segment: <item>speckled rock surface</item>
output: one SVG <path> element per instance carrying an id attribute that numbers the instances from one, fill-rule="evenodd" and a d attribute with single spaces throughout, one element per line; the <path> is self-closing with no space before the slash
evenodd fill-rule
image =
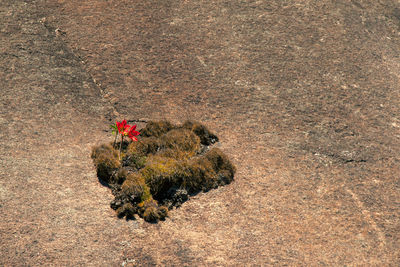
<path id="1" fill-rule="evenodd" d="M 14 1 L 2 0 L 0 7 L 0 217 L 0 265 L 11 266 L 29 265 L 104 266 L 263 266 L 377 265 L 396 266 L 400 263 L 400 85 L 400 5 L 398 1 L 261 1 L 99 1 Z M 109 206 L 112 194 L 99 183 L 89 155 L 91 146 L 112 137 L 108 131 L 108 122 L 121 119 L 167 119 L 177 123 L 190 119 L 202 121 L 220 137 L 219 146 L 238 168 L 233 184 L 197 196 L 170 213 L 170 218 L 156 225 L 137 221 L 117 220 Z"/>

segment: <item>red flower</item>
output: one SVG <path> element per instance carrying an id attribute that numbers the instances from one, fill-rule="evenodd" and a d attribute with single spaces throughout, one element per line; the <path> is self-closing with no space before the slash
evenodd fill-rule
<path id="1" fill-rule="evenodd" d="M 134 125 L 130 127 L 130 129 L 127 134 L 129 138 L 133 141 L 137 141 L 137 138 L 134 136 L 137 136 L 141 133 L 135 130 L 136 129 L 136 125 Z"/>
<path id="2" fill-rule="evenodd" d="M 126 135 L 127 132 L 130 126 L 131 125 L 128 125 L 126 120 L 121 121 L 123 122 L 119 122 L 117 121 L 116 123 L 118 130 L 121 135 Z"/>

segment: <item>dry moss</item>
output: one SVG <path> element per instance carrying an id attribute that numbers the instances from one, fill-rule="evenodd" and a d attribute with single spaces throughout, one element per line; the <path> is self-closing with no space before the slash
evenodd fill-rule
<path id="1" fill-rule="evenodd" d="M 163 220 L 164 218 L 168 217 L 168 208 L 164 206 L 160 206 L 158 209 L 158 213 L 160 220 Z"/>
<path id="2" fill-rule="evenodd" d="M 182 125 L 182 127 L 190 130 L 193 132 L 200 138 L 201 144 L 208 146 L 218 142 L 218 137 L 207 129 L 205 126 L 198 122 L 189 120 Z"/>
<path id="3" fill-rule="evenodd" d="M 229 175 L 233 177 L 236 171 L 236 170 L 235 166 L 231 163 L 227 156 L 219 149 L 217 148 L 213 148 L 205 154 L 205 158 L 210 162 L 212 163 L 214 171 L 218 172 L 225 171 L 229 173 Z"/>
<path id="4" fill-rule="evenodd" d="M 186 152 L 195 153 L 200 149 L 200 138 L 191 131 L 183 128 L 184 129 L 176 129 L 172 130 L 160 137 L 161 141 L 161 145 L 162 149 L 178 150 Z"/>
<path id="5" fill-rule="evenodd" d="M 152 199 L 148 199 L 148 200 L 142 202 L 138 204 L 138 212 L 141 217 L 143 217 L 144 220 L 148 222 L 156 222 L 160 220 L 164 220 L 168 215 L 168 210 L 166 207 L 162 206 L 159 207 L 157 201 L 156 201 Z"/>
<path id="6" fill-rule="evenodd" d="M 115 182 L 119 184 L 122 184 L 126 179 L 128 175 L 128 172 L 126 168 L 120 168 L 117 173 L 116 176 Z"/>
<path id="7" fill-rule="evenodd" d="M 134 202 L 138 202 L 142 200 L 142 197 L 147 186 L 145 182 L 143 177 L 137 173 L 133 173 L 129 175 L 128 175 L 126 180 L 125 180 L 121 186 L 121 193 L 126 196 L 129 196 Z"/>
<path id="8" fill-rule="evenodd" d="M 167 191 L 170 187 L 175 186 L 179 184 L 177 178 L 176 173 L 179 169 L 178 161 L 172 158 L 155 155 L 155 156 L 150 156 L 146 165 L 140 172 L 146 183 L 149 186 L 151 195 L 157 198 L 162 192 Z"/>
<path id="9" fill-rule="evenodd" d="M 193 193 L 199 191 L 206 191 L 217 186 L 217 183 L 215 182 L 216 174 L 212 167 L 212 163 L 203 157 L 201 157 L 188 164 L 187 169 L 188 174 L 185 178 L 183 184 L 185 188 L 189 193 Z"/>
<path id="10" fill-rule="evenodd" d="M 111 145 L 107 144 L 102 144 L 104 145 L 97 146 L 92 149 L 91 157 L 93 158 L 97 173 L 98 177 L 105 182 L 110 183 L 114 182 L 114 173 L 121 165 L 118 159 L 118 153 Z"/>
<path id="11" fill-rule="evenodd" d="M 132 153 L 132 154 L 125 155 L 123 159 L 123 165 L 129 167 L 130 167 L 136 170 L 139 170 L 145 166 L 147 158 L 148 157 L 137 154 Z"/>
<path id="12" fill-rule="evenodd" d="M 158 207 L 156 206 L 151 206 L 147 208 L 146 208 L 142 215 L 145 221 L 150 222 L 155 222 L 159 220 Z"/>
<path id="13" fill-rule="evenodd" d="M 146 127 L 141 130 L 140 132 L 142 137 L 151 137 L 149 136 L 157 137 L 161 136 L 161 135 L 166 133 L 176 127 L 168 121 L 151 121 L 147 123 Z"/>
<path id="14" fill-rule="evenodd" d="M 157 138 L 153 136 L 149 137 L 145 137 L 141 138 L 136 142 L 132 142 L 132 143 L 128 145 L 127 152 L 128 156 L 133 154 L 143 156 L 150 154 L 155 154 L 159 149 L 161 145 L 160 144 L 160 140 Z"/>
<path id="15" fill-rule="evenodd" d="M 195 155 L 200 152 L 200 141 L 199 137 L 195 135 L 192 131 L 185 129 L 179 128 L 181 129 L 174 129 L 160 137 L 161 150 L 157 154 L 163 156 L 173 158 L 179 160 L 184 160 L 194 156 Z"/>
<path id="16" fill-rule="evenodd" d="M 215 148 L 208 151 L 208 147 L 219 139 L 203 125 L 197 122 L 189 121 L 180 126 L 174 125 L 166 121 L 149 122 L 144 129 L 140 130 L 141 134 L 139 141 L 124 145 L 122 153 L 123 157 L 122 161 L 118 161 L 118 152 L 110 145 L 103 145 L 93 148 L 92 155 L 100 178 L 111 184 L 115 197 L 110 206 L 116 210 L 118 217 L 133 218 L 135 213 L 150 222 L 156 222 L 168 216 L 168 208 L 180 206 L 182 202 L 186 201 L 190 194 L 194 194 L 200 191 L 206 191 L 231 182 L 235 173 L 235 168 L 224 153 L 220 150 Z"/>
<path id="17" fill-rule="evenodd" d="M 116 210 L 117 214 L 118 217 L 120 218 L 127 217 L 125 218 L 130 219 L 134 218 L 134 214 L 138 213 L 137 212 L 137 207 L 136 207 L 130 203 L 125 203 L 124 205 L 120 207 Z"/>

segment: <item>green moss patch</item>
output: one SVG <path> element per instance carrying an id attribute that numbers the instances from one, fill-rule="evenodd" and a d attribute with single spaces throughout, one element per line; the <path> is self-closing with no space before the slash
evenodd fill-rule
<path id="1" fill-rule="evenodd" d="M 118 152 L 111 144 L 103 144 L 92 149 L 92 156 L 99 179 L 109 185 L 115 197 L 110 206 L 116 211 L 118 217 L 134 218 L 135 213 L 149 222 L 156 222 L 165 218 L 173 207 L 178 207 L 192 195 L 202 191 L 207 191 L 222 185 L 229 184 L 233 179 L 235 172 L 235 168 L 228 158 L 219 148 L 210 148 L 219 139 L 202 124 L 192 121 L 187 121 L 181 125 L 174 125 L 167 121 L 151 121 L 143 128 L 137 142 L 123 143 L 122 155 L 120 160 Z"/>

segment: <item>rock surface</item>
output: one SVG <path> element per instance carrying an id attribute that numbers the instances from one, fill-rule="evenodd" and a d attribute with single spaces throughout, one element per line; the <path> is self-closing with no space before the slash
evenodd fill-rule
<path id="1" fill-rule="evenodd" d="M 2 0 L 0 7 L 0 234 L 0 265 L 11 266 L 31 265 L 100 266 L 148 266 L 339 265 L 398 265 L 400 261 L 400 82 L 400 4 L 395 0 L 373 1 L 172 1 L 168 0 L 132 1 L 45 1 Z M 235 181 L 230 185 L 196 196 L 171 213 L 171 218 L 157 225 L 116 219 L 108 204 L 113 196 L 98 181 L 90 157 L 90 147 L 111 137 L 107 127 L 110 121 L 124 118 L 132 120 L 167 119 L 178 123 L 188 119 L 202 121 L 220 137 L 220 146 L 237 167 Z"/>

